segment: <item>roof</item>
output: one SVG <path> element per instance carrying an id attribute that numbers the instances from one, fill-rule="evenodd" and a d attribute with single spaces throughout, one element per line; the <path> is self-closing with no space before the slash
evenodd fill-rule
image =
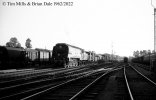
<path id="1" fill-rule="evenodd" d="M 45 51 L 50 52 L 52 50 L 45 49 L 37 48 L 34 50 L 41 51 Z"/>
<path id="2" fill-rule="evenodd" d="M 37 50 L 28 48 L 25 49 L 26 51 L 37 52 Z"/>
<path id="3" fill-rule="evenodd" d="M 21 48 L 10 47 L 2 46 L 8 50 L 12 50 L 21 51 L 25 51 L 23 50 L 25 49 Z"/>

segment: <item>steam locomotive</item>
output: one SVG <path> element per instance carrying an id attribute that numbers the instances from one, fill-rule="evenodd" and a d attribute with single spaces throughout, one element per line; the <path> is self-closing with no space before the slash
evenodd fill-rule
<path id="1" fill-rule="evenodd" d="M 53 64 L 58 67 L 61 67 L 62 66 L 66 68 L 69 67 L 77 66 L 82 65 L 88 63 L 94 62 L 95 60 L 95 53 L 93 52 L 86 52 L 84 49 L 74 46 L 64 43 L 60 43 L 56 44 L 53 48 L 52 59 Z"/>

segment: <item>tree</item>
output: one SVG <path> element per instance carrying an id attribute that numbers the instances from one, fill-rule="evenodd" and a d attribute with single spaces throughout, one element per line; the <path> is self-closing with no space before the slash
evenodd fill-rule
<path id="1" fill-rule="evenodd" d="M 19 43 L 17 43 L 16 47 L 19 48 L 21 48 L 21 44 Z"/>
<path id="2" fill-rule="evenodd" d="M 6 46 L 10 47 L 14 47 L 21 48 L 21 45 L 18 41 L 16 37 L 12 37 L 9 42 L 6 43 Z"/>
<path id="3" fill-rule="evenodd" d="M 31 41 L 31 39 L 29 38 L 27 39 L 25 44 L 26 48 L 32 48 Z"/>
<path id="4" fill-rule="evenodd" d="M 139 51 L 137 50 L 138 51 L 134 51 L 133 54 L 134 57 L 139 57 Z"/>
<path id="5" fill-rule="evenodd" d="M 9 42 L 7 42 L 6 45 L 8 47 L 13 47 L 13 43 Z"/>

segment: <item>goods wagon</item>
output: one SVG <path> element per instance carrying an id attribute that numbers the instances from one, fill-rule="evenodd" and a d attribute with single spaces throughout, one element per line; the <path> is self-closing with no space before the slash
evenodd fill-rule
<path id="1" fill-rule="evenodd" d="M 37 48 L 35 49 L 25 49 L 26 53 L 27 62 L 29 66 L 30 66 L 39 65 L 37 66 L 41 65 L 45 65 L 50 64 L 52 52 L 50 50 Z"/>
<path id="2" fill-rule="evenodd" d="M 1 69 L 5 69 L 20 68 L 24 68 L 26 64 L 25 59 L 26 53 L 24 49 L 22 48 L 16 48 L 10 47 L 0 46 L 0 65 Z"/>
<path id="3" fill-rule="evenodd" d="M 37 48 L 34 50 L 38 51 L 38 61 L 41 66 L 41 64 L 45 65 L 50 64 L 51 58 L 52 53 L 51 55 L 52 52 L 50 50 Z"/>
<path id="4" fill-rule="evenodd" d="M 38 51 L 34 49 L 27 48 L 26 50 L 25 48 L 26 53 L 26 57 L 27 65 L 29 66 L 33 66 L 38 64 L 38 58 L 39 60 L 38 55 Z"/>
<path id="5" fill-rule="evenodd" d="M 35 68 L 36 66 L 45 65 L 51 64 L 51 61 L 52 51 L 45 49 L 41 49 L 37 48 L 35 49 L 31 49 L 25 48 L 27 49 L 22 48 L 8 47 L 4 46 L 0 46 L 0 69 L 11 69 L 26 68 L 31 67 Z"/>
<path id="6" fill-rule="evenodd" d="M 144 64 L 150 66 L 150 69 L 155 72 L 156 72 L 156 66 L 155 68 L 156 64 L 156 54 L 154 53 L 150 54 L 148 54 L 140 57 L 136 57 L 131 60 L 132 62 L 137 63 Z M 147 69 L 148 69 L 148 68 L 147 67 Z"/>

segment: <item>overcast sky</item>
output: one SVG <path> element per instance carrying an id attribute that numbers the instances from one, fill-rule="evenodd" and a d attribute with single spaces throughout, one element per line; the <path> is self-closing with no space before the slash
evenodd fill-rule
<path id="1" fill-rule="evenodd" d="M 56 43 L 67 43 L 84 49 L 88 51 L 94 51 L 97 53 L 112 53 L 112 48 L 116 55 L 125 56 L 133 55 L 133 51 L 140 50 L 149 50 L 147 49 L 154 50 L 154 22 L 153 9 L 151 5 L 151 0 L 49 0 L 49 2 L 59 1 L 60 2 L 73 1 L 73 6 L 8 6 L 1 5 L 5 2 L 2 1 L 11 2 L 17 2 L 22 1 L 26 2 L 30 1 L 35 2 L 44 2 L 44 1 L 48 2 L 48 0 L 0 0 L 0 45 L 5 45 L 9 41 L 11 37 L 16 37 L 23 47 L 25 47 L 25 42 L 27 38 L 31 39 L 33 48 L 46 48 L 51 50 Z"/>

